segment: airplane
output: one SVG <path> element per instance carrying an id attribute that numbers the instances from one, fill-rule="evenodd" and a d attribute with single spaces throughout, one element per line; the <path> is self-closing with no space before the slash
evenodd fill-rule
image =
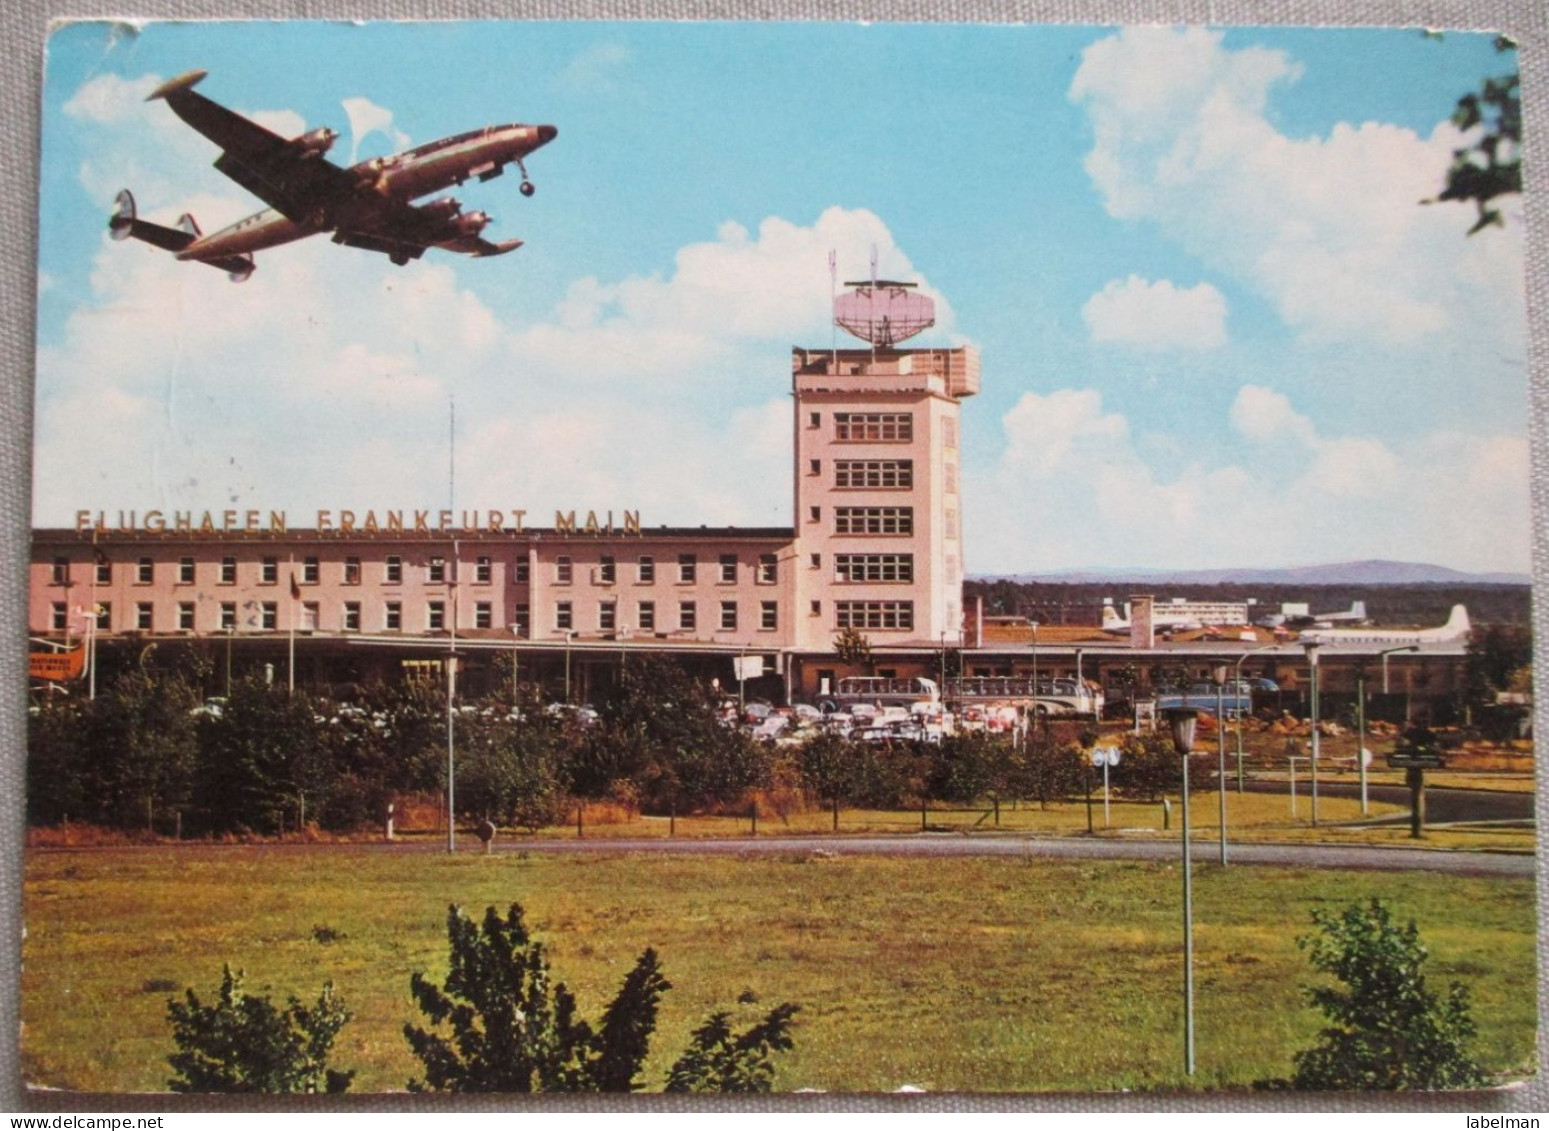
<path id="1" fill-rule="evenodd" d="M 1153 605 L 1152 627 L 1159 631 L 1188 631 L 1206 627 L 1199 619 L 1168 611 L 1168 605 Z M 1102 610 L 1102 632 L 1114 634 L 1126 634 L 1131 630 L 1130 608 L 1126 602 L 1125 615 L 1121 616 L 1112 604 L 1105 603 Z"/>
<path id="2" fill-rule="evenodd" d="M 1298 640 L 1304 643 L 1333 644 L 1380 644 L 1411 645 L 1454 642 L 1468 639 L 1471 629 L 1470 621 L 1465 605 L 1457 604 L 1452 607 L 1447 622 L 1442 626 L 1419 629 L 1382 629 L 1366 627 L 1342 628 L 1312 628 L 1299 633 Z"/>
<path id="3" fill-rule="evenodd" d="M 325 126 L 288 140 L 195 92 L 207 72 L 197 69 L 164 82 L 146 100 L 164 100 L 179 117 L 223 150 L 214 167 L 270 206 L 266 209 L 207 236 L 187 213 L 174 229 L 139 219 L 132 194 L 121 190 L 107 225 L 113 240 L 135 238 L 172 252 L 179 259 L 205 263 L 227 272 L 233 282 L 244 282 L 255 269 L 253 253 L 329 231 L 337 244 L 379 252 L 401 267 L 433 247 L 481 258 L 504 254 L 522 245 L 519 238 L 492 243 L 480 235 L 492 219 L 482 210 L 463 214 L 461 203 L 448 195 L 417 206 L 411 201 L 475 178 L 482 182 L 501 175 L 508 163 L 522 171 L 521 194 L 531 196 L 535 190 L 522 159 L 558 136 L 555 126 L 515 124 L 486 127 L 421 145 L 390 157 L 368 159 L 345 169 L 324 159 L 338 135 Z"/>

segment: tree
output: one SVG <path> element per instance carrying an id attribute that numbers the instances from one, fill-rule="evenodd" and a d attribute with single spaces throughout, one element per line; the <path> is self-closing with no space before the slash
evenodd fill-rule
<path id="1" fill-rule="evenodd" d="M 1422 968 L 1429 957 L 1413 920 L 1403 929 L 1394 925 L 1390 910 L 1375 897 L 1367 905 L 1355 904 L 1338 913 L 1313 911 L 1313 919 L 1322 933 L 1298 939 L 1314 968 L 1333 977 L 1343 985 L 1310 987 L 1306 996 L 1329 1020 L 1319 1045 L 1296 1054 L 1292 1086 L 1301 1090 L 1350 1089 L 1401 1090 L 1476 1087 L 1487 1082 L 1483 1070 L 1468 1056 L 1467 1047 L 1475 1034 L 1465 985 L 1453 982 L 1444 1001 L 1428 988 Z"/>
<path id="2" fill-rule="evenodd" d="M 451 1024 L 451 1039 L 407 1023 L 405 1038 L 426 1069 L 425 1080 L 410 1080 L 410 1091 L 529 1092 L 633 1091 L 655 1025 L 658 1000 L 671 984 L 661 975 L 655 952 L 644 950 L 596 1031 L 576 1016 L 576 1000 L 563 984 L 552 984 L 544 945 L 529 938 L 520 905 L 513 904 L 504 919 L 491 906 L 478 927 L 457 907 L 450 908 L 447 920 L 452 965 L 444 985 L 438 987 L 419 972 L 411 978 L 411 993 L 434 1025 Z"/>
<path id="3" fill-rule="evenodd" d="M 798 1006 L 787 1002 L 775 1008 L 761 1021 L 739 1036 L 734 1036 L 726 1013 L 715 1013 L 695 1032 L 690 1046 L 671 1069 L 665 1090 L 669 1093 L 765 1093 L 770 1092 L 774 1074 L 773 1053 L 794 1047 L 788 1031 Z"/>
<path id="4" fill-rule="evenodd" d="M 841 662 L 849 665 L 869 667 L 872 660 L 872 653 L 869 639 L 853 627 L 846 627 L 836 637 L 833 643 L 835 656 Z"/>
<path id="5" fill-rule="evenodd" d="M 1446 186 L 1438 196 L 1422 203 L 1441 201 L 1474 201 L 1479 216 L 1467 235 L 1473 235 L 1489 225 L 1503 226 L 1502 215 L 1491 203 L 1500 196 L 1521 193 L 1521 113 L 1519 75 L 1516 71 L 1484 80 L 1478 92 L 1470 92 L 1459 99 L 1451 121 L 1461 131 L 1479 130 L 1477 141 L 1454 151 L 1454 160 L 1448 171 Z M 1515 44 L 1505 36 L 1496 39 L 1497 52 L 1515 51 Z"/>
<path id="6" fill-rule="evenodd" d="M 187 989 L 185 1002 L 168 1001 L 168 1013 L 178 1051 L 167 1058 L 177 1074 L 168 1084 L 174 1092 L 268 1093 L 339 1093 L 348 1089 L 355 1072 L 330 1070 L 326 1064 L 335 1038 L 350 1016 L 329 981 L 325 983 L 315 1006 L 307 1007 L 293 996 L 284 1010 L 276 1008 L 269 999 L 242 992 L 242 972 L 233 972 L 228 964 L 215 1002 L 206 1006 L 192 988 Z"/>
<path id="7" fill-rule="evenodd" d="M 455 905 L 447 915 L 452 968 L 439 988 L 420 973 L 410 979 L 415 1000 L 434 1025 L 450 1024 L 451 1039 L 406 1023 L 404 1034 L 427 1072 L 424 1080 L 410 1080 L 410 1091 L 497 1092 L 625 1092 L 640 1089 L 639 1075 L 656 1025 L 658 1002 L 671 985 L 662 975 L 655 951 L 644 950 L 596 1029 L 577 1017 L 575 998 L 562 983 L 552 983 L 545 948 L 527 934 L 521 906 L 513 904 L 504 918 L 491 906 L 478 927 Z M 695 1041 L 673 1067 L 669 1091 L 767 1091 L 772 1076 L 771 1053 L 791 1047 L 788 1029 L 797 1006 L 784 1003 L 741 1037 L 732 1038 L 725 1014 L 714 1015 L 695 1035 Z"/>

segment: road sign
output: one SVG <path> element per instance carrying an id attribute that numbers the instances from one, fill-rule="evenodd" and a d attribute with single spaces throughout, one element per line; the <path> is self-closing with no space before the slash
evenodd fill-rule
<path id="1" fill-rule="evenodd" d="M 1120 750 L 1116 747 L 1097 746 L 1091 752 L 1091 762 L 1094 767 L 1115 766 L 1120 763 Z"/>

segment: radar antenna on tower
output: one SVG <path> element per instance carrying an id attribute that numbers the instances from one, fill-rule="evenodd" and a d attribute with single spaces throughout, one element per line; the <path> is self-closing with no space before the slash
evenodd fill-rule
<path id="1" fill-rule="evenodd" d="M 890 348 L 922 332 L 935 324 L 933 299 L 917 292 L 915 283 L 876 279 L 873 263 L 873 278 L 865 281 L 847 281 L 844 285 L 851 289 L 833 300 L 835 324 L 875 348 Z"/>

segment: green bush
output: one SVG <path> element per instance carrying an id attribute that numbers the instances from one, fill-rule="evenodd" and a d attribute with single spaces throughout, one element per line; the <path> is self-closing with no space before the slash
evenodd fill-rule
<path id="1" fill-rule="evenodd" d="M 450 1037 L 406 1023 L 404 1036 L 425 1068 L 425 1079 L 409 1081 L 410 1091 L 491 1092 L 626 1092 L 640 1089 L 639 1075 L 655 1028 L 659 999 L 672 986 L 662 975 L 655 951 L 644 950 L 596 1029 L 576 1015 L 576 1001 L 563 983 L 552 983 L 546 949 L 527 934 L 521 906 L 513 904 L 504 918 L 491 906 L 477 926 L 458 907 L 449 908 L 450 971 L 440 987 L 418 972 L 411 978 L 411 993 L 433 1026 L 449 1025 Z M 791 1047 L 787 1030 L 796 1006 L 782 1005 L 742 1038 L 732 1039 L 723 1014 L 711 1018 L 673 1070 L 674 1090 L 768 1091 L 772 1076 L 771 1053 Z"/>
<path id="2" fill-rule="evenodd" d="M 241 971 L 234 973 L 228 964 L 215 1002 L 206 1006 L 190 987 L 183 1003 L 168 1001 L 168 1013 L 178 1051 L 167 1058 L 177 1074 L 168 1084 L 174 1092 L 267 1093 L 336 1093 L 348 1090 L 354 1071 L 334 1071 L 326 1064 L 335 1036 L 350 1017 L 329 981 L 325 984 L 315 1006 L 307 1007 L 293 996 L 284 1010 L 276 1008 L 269 999 L 243 993 Z"/>
<path id="3" fill-rule="evenodd" d="M 1428 955 L 1413 921 L 1401 928 L 1394 925 L 1388 908 L 1375 897 L 1367 905 L 1355 904 L 1338 913 L 1315 911 L 1312 917 L 1322 933 L 1298 939 L 1314 968 L 1335 978 L 1341 985 L 1312 987 L 1306 994 L 1328 1019 L 1320 1044 L 1297 1054 L 1291 1086 L 1303 1090 L 1404 1090 L 1478 1087 L 1488 1079 L 1466 1050 L 1476 1031 L 1469 1012 L 1467 987 L 1453 982 L 1444 1001 L 1428 988 L 1423 970 Z"/>

